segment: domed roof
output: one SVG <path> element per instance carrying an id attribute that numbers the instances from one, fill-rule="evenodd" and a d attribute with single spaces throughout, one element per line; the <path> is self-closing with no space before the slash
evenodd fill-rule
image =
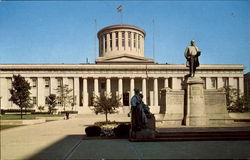
<path id="1" fill-rule="evenodd" d="M 146 36 L 146 32 L 142 29 L 138 27 L 132 25 L 118 24 L 119 25 L 114 25 L 108 26 L 104 28 L 101 29 L 97 34 L 98 38 L 100 35 L 100 34 L 106 31 L 117 29 L 129 29 L 136 30 L 142 33 L 143 33 L 144 37 Z"/>

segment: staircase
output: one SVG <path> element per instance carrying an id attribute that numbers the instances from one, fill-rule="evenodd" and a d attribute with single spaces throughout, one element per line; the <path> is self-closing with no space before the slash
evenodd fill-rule
<path id="1" fill-rule="evenodd" d="M 164 131 L 160 131 L 156 132 L 156 137 L 153 139 L 130 139 L 130 141 L 135 142 L 157 142 L 176 141 L 223 141 L 242 140 L 250 140 L 250 130 L 246 129 L 243 129 L 243 131 L 240 127 L 237 131 L 236 129 L 232 130 L 222 129 L 222 132 L 220 128 L 212 130 L 204 131 L 200 131 L 198 127 L 197 130 L 198 131 L 192 131 L 194 130 L 188 131 L 182 130 L 184 129 L 174 131 L 172 130 L 168 132 Z"/>

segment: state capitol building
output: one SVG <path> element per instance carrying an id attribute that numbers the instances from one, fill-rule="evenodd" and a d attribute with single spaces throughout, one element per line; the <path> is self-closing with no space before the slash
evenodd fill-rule
<path id="1" fill-rule="evenodd" d="M 63 85 L 67 85 L 73 90 L 71 93 L 75 98 L 74 110 L 81 114 L 85 114 L 94 113 L 90 109 L 93 104 L 93 95 L 99 95 L 102 93 L 107 93 L 113 96 L 121 96 L 123 106 L 120 110 L 120 113 L 129 111 L 130 99 L 134 93 L 134 88 L 140 88 L 143 95 L 144 103 L 148 104 L 154 113 L 159 112 L 160 108 L 161 96 L 160 92 L 162 88 L 170 87 L 173 90 L 183 90 L 182 84 L 185 75 L 189 74 L 189 69 L 183 64 L 156 64 L 153 59 L 144 57 L 144 42 L 146 35 L 145 31 L 135 26 L 127 25 L 113 25 L 101 29 L 97 34 L 99 41 L 99 55 L 94 64 L 5 64 L 0 64 L 0 105 L 1 109 L 13 109 L 19 107 L 9 101 L 11 84 L 13 75 L 21 74 L 31 85 L 31 98 L 36 110 L 38 106 L 47 106 L 45 98 L 51 94 L 57 94 L 56 89 Z M 197 68 L 196 75 L 200 77 L 204 80 L 204 88 L 207 90 L 215 90 L 229 85 L 235 88 L 240 92 L 244 92 L 243 75 L 244 65 L 228 65 L 201 65 Z M 59 103 L 57 109 L 62 110 Z M 68 111 L 71 107 L 69 105 Z"/>

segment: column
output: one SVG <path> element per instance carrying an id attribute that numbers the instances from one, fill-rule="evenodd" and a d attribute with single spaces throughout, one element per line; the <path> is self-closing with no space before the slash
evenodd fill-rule
<path id="1" fill-rule="evenodd" d="M 143 50 L 143 37 L 144 36 L 140 35 L 140 55 L 144 57 Z"/>
<path id="2" fill-rule="evenodd" d="M 229 86 L 233 87 L 234 88 L 235 88 L 234 79 L 233 77 L 229 77 Z"/>
<path id="3" fill-rule="evenodd" d="M 57 89 L 56 91 L 57 87 L 57 79 L 54 77 L 50 77 L 50 94 L 56 94 L 57 93 Z"/>
<path id="4" fill-rule="evenodd" d="M 63 77 L 63 86 L 68 85 L 68 78 L 67 77 Z"/>
<path id="5" fill-rule="evenodd" d="M 146 78 L 143 78 L 142 81 L 142 93 L 144 98 L 143 99 L 144 103 L 147 104 L 147 93 L 146 82 Z"/>
<path id="6" fill-rule="evenodd" d="M 40 77 L 38 77 L 37 80 L 37 98 L 38 102 L 37 105 L 40 106 L 40 105 L 43 106 L 45 105 L 45 101 L 44 90 L 44 79 Z"/>
<path id="7" fill-rule="evenodd" d="M 206 77 L 206 89 L 212 89 L 211 77 Z"/>
<path id="8" fill-rule="evenodd" d="M 154 78 L 154 106 L 158 106 L 158 79 L 156 78 Z"/>
<path id="9" fill-rule="evenodd" d="M 121 99 L 121 103 L 123 106 L 123 83 L 122 78 L 118 78 L 118 93 Z"/>
<path id="10" fill-rule="evenodd" d="M 138 33 L 136 33 L 136 49 L 138 55 Z"/>
<path id="11" fill-rule="evenodd" d="M 99 96 L 99 89 L 98 82 L 98 78 L 94 78 L 94 96 Z"/>
<path id="12" fill-rule="evenodd" d="M 130 99 L 133 97 L 134 93 L 134 78 L 131 78 L 130 81 Z"/>
<path id="13" fill-rule="evenodd" d="M 107 52 L 111 51 L 110 44 L 110 34 L 109 33 L 105 35 L 107 35 Z"/>
<path id="14" fill-rule="evenodd" d="M 87 82 L 87 78 L 83 78 L 83 106 L 88 106 L 88 97 L 87 84 L 88 86 Z"/>
<path id="15" fill-rule="evenodd" d="M 116 44 L 115 32 L 112 32 L 112 51 L 116 51 L 117 49 L 115 42 Z"/>
<path id="16" fill-rule="evenodd" d="M 101 35 L 103 36 L 101 37 L 102 39 L 102 44 L 103 42 L 102 46 L 103 44 L 102 51 L 102 56 L 105 56 L 105 35 Z"/>
<path id="17" fill-rule="evenodd" d="M 74 77 L 74 89 L 73 87 L 74 91 L 75 105 L 78 106 L 79 106 L 79 98 L 80 100 L 79 96 L 80 98 L 79 94 L 80 96 L 79 90 L 80 86 L 79 88 L 79 77 Z"/>
<path id="18" fill-rule="evenodd" d="M 164 83 L 164 88 L 170 87 L 168 85 L 168 78 L 165 78 Z"/>
<path id="19" fill-rule="evenodd" d="M 142 35 L 141 43 L 142 43 L 141 47 L 142 53 L 141 54 L 144 58 L 144 37 Z"/>
<path id="20" fill-rule="evenodd" d="M 243 77 L 239 77 L 239 93 L 242 94 L 244 93 L 244 78 Z"/>
<path id="21" fill-rule="evenodd" d="M 8 107 L 7 104 L 8 101 L 7 94 L 9 91 L 7 87 L 7 80 L 4 76 L 3 79 L 1 76 L 0 81 L 0 99 L 1 97 L 0 102 L 0 108 L 2 109 L 6 107 Z"/>
<path id="22" fill-rule="evenodd" d="M 217 77 L 217 82 L 218 80 L 217 84 L 218 82 L 218 87 L 216 88 L 220 89 L 218 88 L 223 88 L 224 87 L 223 84 L 224 86 L 223 82 L 223 78 L 221 77 Z"/>
<path id="23" fill-rule="evenodd" d="M 128 50 L 128 32 L 125 32 L 125 50 Z"/>
<path id="24" fill-rule="evenodd" d="M 122 50 L 122 33 L 120 32 L 118 32 L 118 50 L 122 51 L 120 50 Z"/>
<path id="25" fill-rule="evenodd" d="M 110 78 L 107 78 L 106 81 L 106 92 L 108 96 L 111 96 L 111 82 Z"/>
<path id="26" fill-rule="evenodd" d="M 177 77 L 172 77 L 172 89 L 178 89 L 178 86 Z"/>

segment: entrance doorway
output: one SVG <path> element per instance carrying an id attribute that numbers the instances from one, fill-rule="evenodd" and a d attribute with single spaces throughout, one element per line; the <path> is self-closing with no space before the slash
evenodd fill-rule
<path id="1" fill-rule="evenodd" d="M 124 93 L 123 94 L 123 105 L 125 106 L 129 106 L 129 94 L 130 93 L 126 92 Z"/>

